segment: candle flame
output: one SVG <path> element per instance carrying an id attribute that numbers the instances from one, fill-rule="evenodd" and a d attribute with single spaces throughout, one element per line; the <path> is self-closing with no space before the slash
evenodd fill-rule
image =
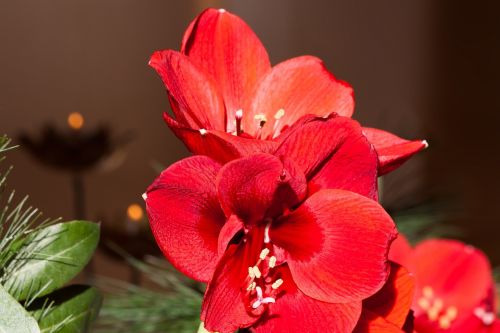
<path id="1" fill-rule="evenodd" d="M 67 120 L 69 127 L 75 130 L 78 130 L 82 128 L 84 123 L 84 120 L 83 115 L 77 112 L 73 112 L 71 113 L 70 113 L 67 119 Z"/>
<path id="2" fill-rule="evenodd" d="M 142 220 L 144 214 L 141 206 L 135 203 L 130 205 L 129 205 L 127 209 L 127 216 L 133 221 L 140 222 L 138 221 Z"/>

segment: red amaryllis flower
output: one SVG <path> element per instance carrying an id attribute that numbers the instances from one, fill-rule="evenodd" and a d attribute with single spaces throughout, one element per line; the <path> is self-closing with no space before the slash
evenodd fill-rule
<path id="1" fill-rule="evenodd" d="M 352 332 L 360 316 L 363 300 L 373 295 L 383 286 L 389 275 L 388 248 L 397 233 L 392 220 L 376 202 L 351 191 L 332 189 L 309 190 L 304 172 L 305 162 L 301 165 L 285 155 L 255 154 L 222 165 L 207 156 L 195 156 L 176 163 L 164 171 L 148 189 L 145 197 L 152 231 L 162 251 L 175 267 L 192 278 L 208 283 L 203 303 L 201 317 L 209 331 L 230 332 L 242 327 L 251 327 L 256 332 Z"/>
<path id="2" fill-rule="evenodd" d="M 415 318 L 415 330 L 419 333 L 447 332 L 453 333 L 499 332 L 500 326 L 496 313 L 497 309 L 494 295 L 495 291 L 491 270 L 488 260 L 482 252 L 470 246 L 457 241 L 436 239 L 424 241 L 412 249 L 404 238 L 400 236 L 392 245 L 390 255 L 391 259 L 407 267 L 415 276 L 417 287 L 413 307 Z"/>
<path id="3" fill-rule="evenodd" d="M 273 141 L 307 113 L 322 117 L 335 113 L 341 116 L 350 117 L 355 109 L 352 88 L 346 83 L 338 80 L 329 72 L 318 58 L 307 56 L 290 59 L 272 67 L 265 48 L 252 30 L 238 17 L 224 10 L 207 9 L 190 24 L 183 38 L 180 52 L 169 50 L 155 52 L 149 63 L 160 75 L 168 91 L 174 118 L 165 113 L 164 118 L 168 125 L 193 153 L 209 156 L 223 162 L 249 153 L 266 152 L 268 141 Z M 387 173 L 400 165 L 412 155 L 426 147 L 426 141 L 408 141 L 383 131 L 366 128 L 364 132 L 373 144 L 380 158 L 380 174 Z"/>
<path id="4" fill-rule="evenodd" d="M 401 333 L 405 332 L 409 333 L 413 333 L 413 318 L 410 312 L 410 308 L 412 304 L 414 292 L 414 279 L 406 269 L 392 262 L 390 276 L 383 288 L 374 295 L 363 301 L 363 310 L 361 316 L 354 333 Z"/>

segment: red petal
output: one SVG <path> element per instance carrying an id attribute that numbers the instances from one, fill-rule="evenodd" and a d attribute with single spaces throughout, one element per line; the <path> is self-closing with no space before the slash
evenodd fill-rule
<path id="1" fill-rule="evenodd" d="M 363 309 L 360 319 L 353 333 L 404 333 L 403 329 L 402 329 L 373 312 Z"/>
<path id="2" fill-rule="evenodd" d="M 166 114 L 164 114 L 164 120 L 177 137 L 184 143 L 191 152 L 195 154 L 208 156 L 221 163 L 225 163 L 238 158 L 256 153 L 272 152 L 276 149 L 277 143 L 269 141 L 250 139 L 232 135 L 222 131 L 210 130 L 203 131 L 197 130 L 183 126 Z"/>
<path id="3" fill-rule="evenodd" d="M 270 236 L 272 242 L 286 251 L 286 258 L 294 279 L 300 290 L 309 296 L 323 301 L 341 303 L 362 300 L 372 295 L 382 287 L 389 275 L 389 266 L 387 258 L 390 242 L 396 237 L 396 229 L 391 219 L 379 204 L 356 193 L 340 190 L 321 190 L 310 197 L 295 211 L 271 225 Z"/>
<path id="4" fill-rule="evenodd" d="M 391 273 L 388 280 L 382 289 L 374 295 L 363 301 L 363 310 L 365 308 L 383 318 L 388 322 L 393 324 L 399 328 L 403 327 L 410 310 L 413 300 L 415 283 L 414 279 L 406 269 L 396 264 L 392 263 L 391 266 Z"/>
<path id="5" fill-rule="evenodd" d="M 150 59 L 149 65 L 155 69 L 162 79 L 170 95 L 173 100 L 172 107 L 178 121 L 194 129 L 213 129 L 224 130 L 224 104 L 222 98 L 219 94 L 213 81 L 198 68 L 185 56 L 178 52 L 169 50 L 155 52 Z"/>
<path id="6" fill-rule="evenodd" d="M 414 268 L 412 262 L 412 249 L 410 244 L 406 238 L 402 234 L 398 234 L 398 237 L 392 242 L 389 254 L 389 259 L 394 262 L 399 264 L 405 267 L 410 271 L 414 272 Z"/>
<path id="7" fill-rule="evenodd" d="M 283 293 L 278 295 L 276 303 L 269 306 L 269 313 L 260 321 L 254 327 L 254 331 L 258 333 L 279 332 L 299 333 L 308 332 L 329 332 L 348 333 L 352 331 L 359 317 L 361 310 L 361 306 L 360 302 L 356 302 L 340 304 L 322 302 L 309 297 L 305 295 L 297 288 L 287 266 L 279 268 L 284 282 L 279 290 L 283 290 Z"/>
<path id="8" fill-rule="evenodd" d="M 454 305 L 458 310 L 459 316 L 463 309 L 469 309 L 479 305 L 492 287 L 492 272 L 487 258 L 482 252 L 470 246 L 457 241 L 449 240 L 434 240 L 423 241 L 413 250 L 414 272 L 418 284 L 416 301 L 422 296 L 422 288 L 427 287 L 432 288 L 434 296 L 442 299 L 445 307 Z M 423 312 L 417 306 L 414 311 L 417 318 Z"/>
<path id="9" fill-rule="evenodd" d="M 420 140 L 408 141 L 388 132 L 377 129 L 364 127 L 363 130 L 367 138 L 374 146 L 379 156 L 379 175 L 383 175 L 392 171 L 400 166 L 415 154 L 429 146 L 425 140 Z"/>
<path id="10" fill-rule="evenodd" d="M 244 226 L 243 222 L 235 215 L 231 215 L 226 222 L 222 228 L 219 234 L 218 243 L 218 252 L 221 257 L 226 250 L 229 244 L 236 234 L 242 230 L 243 230 Z"/>
<path id="11" fill-rule="evenodd" d="M 201 320 L 204 322 L 205 328 L 211 332 L 228 333 L 233 332 L 237 329 L 243 327 L 247 327 L 259 319 L 260 313 L 253 313 L 251 309 L 251 300 L 248 299 L 246 290 L 250 282 L 248 282 L 248 267 L 255 265 L 263 245 L 263 232 L 249 232 L 245 237 L 246 242 L 241 242 L 237 245 L 231 244 L 217 265 L 214 275 L 207 288 L 202 306 Z"/>
<path id="12" fill-rule="evenodd" d="M 285 163 L 275 156 L 267 154 L 256 154 L 244 158 L 238 159 L 227 164 L 221 169 L 217 179 L 217 185 L 220 203 L 227 216 L 235 214 L 247 224 L 254 224 L 263 220 L 268 217 L 273 217 L 273 213 L 279 213 L 285 208 L 292 206 L 302 200 L 306 191 L 306 184 L 304 175 L 295 171 L 289 162 Z"/>
<path id="13" fill-rule="evenodd" d="M 309 181 L 310 189 L 314 191 L 321 189 L 343 189 L 358 193 L 373 199 L 377 199 L 377 155 L 370 144 L 362 133 L 361 128 L 358 123 L 346 117 L 334 116 L 325 118 L 306 116 L 301 119 L 281 136 L 276 140 L 281 143 L 275 155 L 284 155 L 290 157 L 301 167 Z"/>
<path id="14" fill-rule="evenodd" d="M 345 83 L 337 80 L 325 67 L 320 59 L 308 55 L 288 60 L 277 65 L 267 74 L 259 84 L 258 89 L 252 103 L 250 110 L 251 117 L 245 119 L 251 123 L 245 123 L 245 128 L 248 133 L 255 133 L 247 128 L 257 128 L 253 116 L 257 114 L 264 114 L 268 120 L 262 129 L 262 138 L 274 137 L 278 135 L 284 127 L 289 126 L 306 114 L 325 116 L 335 111 L 339 115 L 350 117 L 353 112 L 354 104 L 352 88 Z M 277 121 L 275 116 L 280 109 L 284 109 L 284 115 Z"/>
<path id="15" fill-rule="evenodd" d="M 197 65 L 214 78 L 223 96 L 227 112 L 227 131 L 234 132 L 233 122 L 236 110 L 245 108 L 258 81 L 270 68 L 270 63 L 266 50 L 256 35 L 242 19 L 228 12 L 214 9 L 207 9 L 195 19 L 186 32 L 181 50 Z"/>
<path id="16" fill-rule="evenodd" d="M 196 280 L 207 281 L 211 278 L 218 258 L 218 242 L 217 238 L 225 220 L 224 215 L 219 205 L 216 193 L 215 178 L 220 168 L 219 164 L 207 157 L 197 156 L 179 161 L 168 168 L 153 182 L 146 192 L 146 205 L 151 228 L 157 242 L 163 253 L 177 269 Z"/>

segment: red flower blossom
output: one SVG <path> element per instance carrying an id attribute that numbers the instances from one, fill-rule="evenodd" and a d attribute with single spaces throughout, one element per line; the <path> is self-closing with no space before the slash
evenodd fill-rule
<path id="1" fill-rule="evenodd" d="M 169 50 L 154 52 L 149 64 L 160 74 L 168 92 L 175 119 L 165 112 L 164 119 L 168 125 L 193 153 L 209 156 L 223 163 L 249 153 L 266 152 L 270 145 L 283 133 L 306 114 L 322 117 L 335 113 L 341 116 L 350 117 L 354 109 L 353 90 L 347 83 L 337 80 L 325 67 L 320 59 L 310 56 L 304 56 L 291 59 L 272 67 L 265 48 L 252 30 L 238 17 L 223 10 L 207 9 L 190 24 L 183 38 L 180 52 Z M 366 128 L 364 132 L 376 149 L 380 160 L 379 174 L 384 174 L 396 168 L 414 154 L 427 146 L 425 141 L 408 141 L 383 131 Z"/>
<path id="2" fill-rule="evenodd" d="M 390 243 L 396 235 L 395 225 L 385 211 L 374 201 L 348 190 L 311 188 L 307 175 L 313 172 L 319 162 L 327 163 L 331 155 L 342 155 L 342 146 L 350 144 L 346 136 L 344 143 L 337 146 L 338 152 L 326 157 L 316 153 L 314 159 L 307 161 L 304 155 L 296 161 L 284 154 L 277 156 L 261 153 L 238 159 L 223 165 L 206 156 L 196 156 L 179 161 L 164 171 L 148 189 L 145 196 L 152 231 L 162 251 L 177 269 L 197 280 L 208 282 L 202 308 L 202 320 L 209 331 L 230 332 L 242 327 L 251 327 L 256 332 L 352 332 L 361 314 L 362 301 L 380 290 L 388 278 L 390 269 L 387 254 Z M 293 136 L 304 132 L 309 126 L 302 126 L 300 131 L 291 131 L 292 135 L 279 145 L 285 151 L 294 154 Z M 322 124 L 327 124 L 351 120 L 340 117 L 324 120 Z"/>
<path id="3" fill-rule="evenodd" d="M 393 244 L 391 248 L 390 258 L 395 261 L 407 267 L 415 276 L 417 289 L 415 295 L 413 307 L 415 318 L 415 330 L 419 333 L 459 333 L 500 332 L 500 324 L 496 316 L 495 290 L 490 266 L 487 258 L 482 252 L 470 246 L 457 241 L 436 239 L 424 241 L 412 249 L 401 235 Z"/>

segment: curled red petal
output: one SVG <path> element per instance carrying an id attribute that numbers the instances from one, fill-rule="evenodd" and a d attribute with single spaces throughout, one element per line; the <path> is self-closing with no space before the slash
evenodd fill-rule
<path id="1" fill-rule="evenodd" d="M 413 277 L 406 269 L 399 265 L 392 263 L 391 266 L 391 273 L 384 287 L 374 295 L 363 301 L 363 310 L 367 310 L 373 313 L 399 328 L 402 328 L 410 311 L 413 300 L 415 285 L 415 281 Z M 371 326 L 369 322 L 367 326 Z"/>
<path id="2" fill-rule="evenodd" d="M 362 129 L 369 141 L 374 145 L 379 157 L 379 175 L 383 175 L 392 171 L 400 166 L 415 154 L 428 147 L 427 141 L 423 140 L 417 140 L 411 141 L 403 139 L 391 133 L 382 130 L 371 128 L 365 128 Z"/>
<path id="3" fill-rule="evenodd" d="M 198 68 L 184 55 L 178 52 L 172 50 L 156 51 L 151 57 L 149 65 L 155 69 L 162 79 L 170 96 L 172 107 L 178 121 L 185 125 L 195 129 L 213 129 L 224 130 L 224 103 L 221 96 L 217 90 L 215 84 L 211 78 Z"/>
<path id="4" fill-rule="evenodd" d="M 293 162 L 289 161 L 284 162 L 275 156 L 268 154 L 257 154 L 232 161 L 223 167 L 217 177 L 217 186 L 220 203 L 227 216 L 235 214 L 248 225 L 256 224 L 268 217 L 272 217 L 283 210 L 299 202 L 304 198 L 307 187 L 304 175 L 299 171 L 293 168 Z"/>
<path id="5" fill-rule="evenodd" d="M 394 241 L 392 242 L 389 254 L 389 259 L 394 262 L 403 266 L 413 273 L 414 270 L 412 259 L 412 248 L 409 242 L 405 237 L 405 236 L 400 233 Z"/>
<path id="6" fill-rule="evenodd" d="M 184 143 L 191 152 L 195 154 L 208 156 L 221 163 L 225 163 L 235 159 L 257 153 L 268 153 L 272 152 L 276 149 L 277 143 L 269 141 L 251 139 L 232 135 L 222 131 L 202 129 L 198 130 L 187 127 L 178 122 L 165 113 L 164 120 L 177 137 Z"/>
<path id="7" fill-rule="evenodd" d="M 350 118 L 333 115 L 327 118 L 306 116 L 301 119 L 281 136 L 277 140 L 280 144 L 275 155 L 285 155 L 294 160 L 304 172 L 309 182 L 309 187 L 313 192 L 322 189 L 342 189 L 351 191 L 373 199 L 377 199 L 377 172 L 378 162 L 376 153 L 362 132 L 358 123 Z"/>
<path id="8" fill-rule="evenodd" d="M 179 161 L 168 168 L 154 181 L 145 194 L 146 206 L 152 232 L 162 252 L 177 269 L 194 279 L 206 282 L 212 277 L 218 257 L 218 235 L 224 223 L 225 218 L 217 199 L 215 179 L 220 168 L 219 164 L 207 157 L 201 156 L 196 156 Z"/>
<path id="9" fill-rule="evenodd" d="M 233 122 L 236 110 L 245 108 L 257 83 L 270 68 L 270 64 L 267 52 L 258 38 L 248 25 L 239 17 L 227 11 L 212 9 L 207 9 L 197 17 L 187 30 L 183 40 L 181 51 L 188 56 L 197 65 L 214 78 L 223 96 L 227 112 L 227 130 L 232 133 L 235 129 Z"/>
<path id="10" fill-rule="evenodd" d="M 299 290 L 295 284 L 287 266 L 281 266 L 279 270 L 283 283 L 279 289 L 280 291 L 274 304 L 269 305 L 269 311 L 260 321 L 255 324 L 253 328 L 256 333 L 281 332 L 299 333 L 308 332 L 326 332 L 351 333 L 360 315 L 361 309 L 361 301 L 340 304 L 322 302 L 307 296 Z"/>
<path id="11" fill-rule="evenodd" d="M 271 225 L 270 236 L 272 242 L 286 251 L 286 258 L 295 282 L 300 290 L 307 295 L 322 301 L 340 303 L 362 300 L 374 294 L 383 286 L 389 275 L 389 265 L 387 258 L 390 243 L 397 236 L 395 225 L 389 216 L 378 203 L 363 196 L 343 190 L 321 190 L 310 197 L 294 211 Z"/>
<path id="12" fill-rule="evenodd" d="M 219 234 L 218 243 L 218 248 L 219 256 L 223 255 L 232 239 L 241 231 L 243 230 L 244 226 L 243 222 L 235 215 L 231 215 L 227 220 L 221 230 Z"/>
<path id="13" fill-rule="evenodd" d="M 325 67 L 320 59 L 310 56 L 302 56 L 285 61 L 275 66 L 260 82 L 250 108 L 251 115 L 264 114 L 267 121 L 262 128 L 261 138 L 269 138 L 276 137 L 284 127 L 289 126 L 306 114 L 325 116 L 333 112 L 343 116 L 349 117 L 353 114 L 354 102 L 352 88 L 345 83 L 337 80 Z M 254 119 L 246 118 L 246 128 L 257 129 L 257 123 Z M 246 130 L 250 133 L 256 132 Z"/>

